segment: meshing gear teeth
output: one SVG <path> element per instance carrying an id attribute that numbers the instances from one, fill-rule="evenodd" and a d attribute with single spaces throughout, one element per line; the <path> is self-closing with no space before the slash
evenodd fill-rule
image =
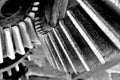
<path id="1" fill-rule="evenodd" d="M 14 50 L 12 38 L 11 33 L 9 28 L 5 28 L 7 29 L 4 29 L 5 39 L 7 51 L 7 56 L 11 59 L 15 59 L 15 50 Z"/>
<path id="2" fill-rule="evenodd" d="M 53 69 L 54 70 L 58 71 L 56 74 L 60 72 L 66 73 L 71 75 L 73 80 L 81 79 L 85 79 L 90 77 L 97 72 L 108 69 L 109 68 L 119 63 L 120 57 L 119 59 L 120 47 L 120 22 L 119 24 L 120 18 L 120 14 L 119 12 L 120 10 L 118 6 L 119 5 L 119 1 L 118 0 L 114 0 L 110 3 L 106 3 L 112 1 L 110 0 L 105 1 L 101 0 L 63 0 L 65 1 L 59 0 L 29 0 L 24 2 L 24 0 L 19 0 L 19 1 L 21 5 L 15 6 L 16 10 L 18 7 L 18 11 L 13 10 L 13 12 L 6 12 L 10 10 L 4 11 L 3 11 L 1 6 L 0 10 L 4 12 L 0 14 L 1 18 L 0 19 L 0 79 L 22 79 L 21 76 L 26 73 L 26 68 L 25 70 L 26 65 L 25 60 L 30 61 L 31 61 L 31 57 L 27 54 L 30 54 L 30 50 L 32 50 L 36 45 L 41 44 L 44 50 L 46 56 L 50 64 L 50 65 Z M 3 9 L 8 9 L 9 5 L 8 7 L 3 6 Z M 11 5 L 10 1 L 12 1 L 13 0 L 9 0 L 9 3 Z M 19 77 L 16 77 L 17 73 Z M 22 74 L 19 73 L 24 73 Z"/>
<path id="3" fill-rule="evenodd" d="M 24 47 L 22 41 L 19 28 L 18 26 L 13 26 L 12 29 L 13 39 L 15 43 L 16 52 L 22 55 L 26 54 L 25 53 Z"/>
<path id="4" fill-rule="evenodd" d="M 68 4 L 66 3 L 62 3 L 63 1 L 61 0 L 54 0 L 53 7 L 50 11 L 50 7 L 46 9 L 45 14 L 45 19 L 43 19 L 43 23 L 38 23 L 38 18 L 34 18 L 37 20 L 35 24 L 36 31 L 38 34 L 43 40 L 43 45 L 45 49 L 45 52 L 49 54 L 46 55 L 53 68 L 59 70 L 60 72 L 60 68 L 66 72 L 71 73 L 72 75 L 73 80 L 81 79 L 85 79 L 91 77 L 93 74 L 98 72 L 102 70 L 105 70 L 119 63 L 119 61 L 120 57 L 118 57 L 120 48 L 120 24 L 119 22 L 120 18 L 120 14 L 119 12 L 120 10 L 118 6 L 120 4 L 118 0 L 109 0 L 105 1 L 101 0 L 73 0 L 73 5 L 74 3 L 77 4 L 71 7 L 70 2 L 72 3 L 72 1 L 68 0 Z M 63 13 L 65 12 L 64 18 L 60 19 L 61 14 Z M 66 5 L 71 8 L 65 8 Z M 49 25 L 50 29 L 47 27 L 45 27 Z M 67 0 L 63 0 L 66 2 L 67 2 Z M 48 6 L 50 6 L 48 1 Z M 58 65 L 62 65 L 60 66 L 58 68 Z M 55 22 L 56 24 L 55 26 L 54 24 Z M 110 2 L 112 3 L 107 3 Z M 53 14 L 48 14 L 51 13 Z M 47 24 L 44 23 L 46 22 Z M 52 23 L 53 20 L 53 24 Z"/>
<path id="5" fill-rule="evenodd" d="M 20 71 L 24 71 L 25 66 L 26 66 L 24 61 L 25 59 L 28 55 L 30 50 L 34 48 L 34 46 L 33 42 L 39 44 L 39 40 L 36 39 L 38 39 L 35 31 L 34 30 L 34 21 L 33 23 L 36 13 L 35 13 L 38 9 L 39 3 L 40 5 L 39 1 L 34 1 L 36 2 L 32 1 L 34 2 L 30 1 L 32 2 L 31 5 L 34 5 L 28 10 L 30 11 L 32 11 L 28 13 L 27 11 L 27 15 L 26 17 L 24 13 L 23 17 L 19 18 L 21 19 L 19 20 L 18 21 L 16 17 L 16 23 L 14 22 L 15 20 L 12 22 L 6 22 L 6 24 L 1 25 L 4 26 L 0 28 L 0 80 L 9 79 L 16 79 L 14 80 L 20 79 L 20 75 L 21 76 L 27 72 L 25 71 L 26 72 L 22 72 Z M 16 76 L 15 78 L 15 74 L 16 72 Z M 18 75 L 19 77 L 17 77 L 17 73 Z M 33 32 L 30 33 L 30 32 L 31 31 Z M 29 32 L 29 30 L 30 28 L 30 30 Z"/>

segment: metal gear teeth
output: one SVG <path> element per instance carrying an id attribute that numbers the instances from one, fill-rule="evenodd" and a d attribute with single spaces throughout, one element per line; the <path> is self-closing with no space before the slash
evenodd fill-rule
<path id="1" fill-rule="evenodd" d="M 39 34 L 43 34 L 41 35 L 48 33 L 49 32 L 49 28 L 48 30 L 44 28 L 43 24 L 42 23 L 38 17 L 35 17 L 35 21 L 34 21 L 36 32 Z M 48 26 L 47 24 L 46 26 Z"/>
<path id="2" fill-rule="evenodd" d="M 36 26 L 39 25 L 40 25 L 40 21 L 36 21 L 34 22 Z"/>
<path id="3" fill-rule="evenodd" d="M 37 2 L 37 1 L 32 4 L 35 6 L 41 5 L 40 4 L 40 2 Z"/>
<path id="4" fill-rule="evenodd" d="M 27 61 L 31 61 L 31 58 L 29 54 L 25 59 Z M 24 63 L 23 64 L 24 66 Z"/>
<path id="5" fill-rule="evenodd" d="M 38 11 L 38 7 L 32 7 L 32 11 L 34 12 Z"/>
<path id="6" fill-rule="evenodd" d="M 0 74 L 0 80 L 4 79 L 3 78 L 3 74 L 1 72 Z"/>
<path id="7" fill-rule="evenodd" d="M 21 78 L 17 79 L 20 80 L 21 80 Z"/>
<path id="8" fill-rule="evenodd" d="M 17 59 L 16 53 L 17 54 L 18 54 L 22 56 L 24 56 L 24 54 L 26 58 L 26 54 L 27 52 L 28 54 L 28 49 L 30 49 L 34 48 L 33 42 L 34 43 L 38 43 L 38 44 L 40 43 L 34 28 L 34 23 L 35 25 L 34 21 L 36 14 L 35 12 L 38 10 L 38 7 L 40 3 L 37 1 L 33 3 L 33 6 L 30 13 L 29 13 L 27 17 L 23 18 L 25 19 L 21 21 L 14 25 L 5 25 L 7 26 L 3 28 L 2 26 L 0 29 L 0 63 L 1 65 L 5 63 L 3 62 L 8 59 L 13 60 Z M 18 72 L 20 71 L 19 64 L 23 64 L 21 65 L 25 66 L 25 64 L 23 60 L 21 61 L 19 61 L 14 64 L 10 65 L 11 66 L 13 67 L 7 68 L 10 66 L 4 67 L 4 70 L 1 69 L 0 78 L 1 79 L 3 79 L 3 75 L 4 71 L 6 73 L 7 71 L 8 76 L 12 76 L 12 68 L 16 68 L 14 69 Z M 30 59 L 29 55 L 28 57 L 27 57 L 29 61 Z"/>
<path id="9" fill-rule="evenodd" d="M 20 36 L 20 31 L 18 27 L 19 26 L 14 26 L 13 28 L 12 26 L 12 31 L 14 36 L 13 36 L 15 43 L 16 48 L 16 52 L 20 53 L 22 55 L 26 54 L 25 53 L 24 46 L 23 48 L 22 38 Z"/>
<path id="10" fill-rule="evenodd" d="M 28 16 L 29 16 L 34 20 L 34 23 L 36 31 L 38 35 L 41 34 L 42 35 L 47 33 L 51 30 L 48 30 L 44 29 L 42 25 L 43 25 L 42 20 L 41 22 L 40 17 L 37 16 L 37 15 L 37 11 L 39 15 L 39 12 L 38 11 L 40 3 L 36 1 L 36 2 L 33 3 L 32 11 L 30 12 Z M 36 12 L 36 15 L 33 14 L 35 14 Z M 33 18 L 34 18 L 35 19 L 33 19 Z M 43 21 L 44 21 L 44 20 L 43 19 Z"/>
<path id="11" fill-rule="evenodd" d="M 30 21 L 30 20 L 34 22 L 33 25 L 30 26 L 33 26 L 34 24 L 35 28 L 34 29 L 36 30 L 36 27 L 40 26 L 41 23 L 40 21 L 40 18 L 37 16 L 37 11 L 39 14 L 38 9 L 39 9 L 40 2 L 39 1 L 36 1 L 33 3 L 33 7 L 31 8 L 31 11 L 30 11 L 27 16 L 28 16 L 27 19 L 25 19 L 25 22 L 26 22 L 26 20 L 28 21 Z M 38 34 L 36 33 L 37 31 L 35 31 L 33 35 L 36 37 L 36 34 Z M 33 30 L 32 28 L 31 30 L 28 30 L 30 33 L 31 34 L 31 30 Z M 44 32 L 43 30 L 41 30 L 43 34 Z M 39 45 L 39 41 L 35 41 L 38 42 Z M 28 18 L 29 16 L 30 18 Z M 36 38 L 34 38 L 32 40 Z M 33 36 L 30 36 L 33 37 Z M 28 19 L 29 19 L 29 20 Z M 33 28 L 33 27 L 32 27 Z M 30 29 L 30 28 L 29 29 Z M 32 31 L 33 32 L 33 31 Z M 35 34 L 35 35 L 34 35 Z M 37 40 L 37 39 L 36 40 Z"/>
<path id="12" fill-rule="evenodd" d="M 11 68 L 11 69 L 7 71 L 8 76 L 10 77 L 14 74 L 12 70 L 14 68 L 15 68 L 15 71 L 18 72 L 20 71 L 20 63 L 24 68 L 25 64 L 26 63 L 22 62 L 17 64 L 16 63 L 15 67 Z M 3 74 L 2 76 L 4 76 Z"/>
<path id="13" fill-rule="evenodd" d="M 31 58 L 29 54 L 27 57 L 28 61 L 31 61 Z"/>
<path id="14" fill-rule="evenodd" d="M 32 11 L 34 12 L 38 11 L 39 8 L 37 7 L 41 4 L 38 2 L 34 2 L 33 4 Z"/>
<path id="15" fill-rule="evenodd" d="M 15 59 L 15 54 L 18 53 L 21 55 L 24 55 L 25 53 L 25 48 L 27 48 L 32 49 L 33 47 L 32 41 L 33 42 L 39 43 L 39 41 L 37 37 L 36 32 L 35 32 L 33 23 L 31 18 L 30 17 L 26 17 L 24 20 L 24 21 L 19 22 L 18 25 L 7 27 L 1 30 L 0 39 L 0 53 L 1 51 L 0 58 L 0 63 L 3 63 L 4 61 L 5 54 L 3 52 L 3 47 L 4 45 L 7 53 L 6 56 L 13 60 Z M 4 39 L 4 40 L 2 39 L 3 37 Z M 5 44 L 2 43 L 4 42 Z"/>
<path id="16" fill-rule="evenodd" d="M 32 9 L 31 7 L 31 12 L 36 12 L 40 9 L 38 7 L 40 3 L 38 0 L 38 2 L 34 2 L 33 5 Z"/>
<path id="17" fill-rule="evenodd" d="M 2 69 L 1 68 L 0 75 L 0 80 L 3 79 L 4 79 L 5 75 L 8 75 L 8 77 L 11 77 L 13 72 L 12 69 L 15 68 L 15 71 L 18 72 L 20 71 L 19 64 L 23 64 L 21 65 L 25 66 L 24 59 L 28 54 L 26 54 L 26 55 L 16 62 L 7 67 L 6 67 Z M 17 56 L 17 58 L 18 58 L 18 57 Z"/>
<path id="18" fill-rule="evenodd" d="M 33 20 L 38 21 L 40 20 L 40 17 L 34 17 L 36 18 Z"/>
<path id="19" fill-rule="evenodd" d="M 34 28 L 33 22 L 31 18 L 28 17 L 27 16 L 24 20 L 27 26 L 27 31 L 29 35 L 32 42 L 36 42 L 39 43 L 39 41 L 35 31 Z"/>
<path id="20" fill-rule="evenodd" d="M 3 30 L 5 35 L 5 40 L 6 44 L 5 44 L 7 48 L 6 47 L 7 51 L 7 56 L 11 59 L 15 59 L 15 51 L 13 45 L 12 36 L 9 28 L 7 28 Z"/>
<path id="21" fill-rule="evenodd" d="M 19 65 L 15 65 L 15 68 L 17 72 L 20 70 L 19 67 Z"/>
<path id="22" fill-rule="evenodd" d="M 8 76 L 12 76 L 12 71 L 10 70 L 7 71 L 8 75 Z"/>
<path id="23" fill-rule="evenodd" d="M 31 17 L 34 21 L 35 15 L 35 13 L 33 12 L 29 12 L 28 16 Z"/>
<path id="24" fill-rule="evenodd" d="M 12 69 L 15 68 L 16 72 L 19 72 L 20 68 L 19 69 L 19 64 L 22 64 L 20 63 L 19 63 L 15 65 L 16 66 L 12 68 L 7 70 L 8 71 L 5 71 L 1 73 L 0 74 L 0 80 L 3 80 L 4 78 L 5 76 L 6 78 L 5 74 L 9 76 L 7 77 L 11 77 L 13 74 L 13 73 Z M 23 63 L 22 65 L 24 66 Z"/>
<path id="25" fill-rule="evenodd" d="M 25 44 L 22 46 L 32 49 L 33 47 L 33 46 L 31 42 L 30 38 L 27 32 L 27 27 L 25 23 L 25 22 L 22 21 L 18 23 L 21 33 L 21 36 L 23 40 L 23 44 Z"/>
<path id="26" fill-rule="evenodd" d="M 2 42 L 2 38 L 1 40 L 2 36 L 0 34 L 0 54 L 1 52 L 0 57 L 0 63 L 3 63 L 3 53 Z M 0 32 L 1 34 L 1 30 L 0 28 Z"/>
<path id="27" fill-rule="evenodd" d="M 34 2 L 33 4 L 33 8 L 32 6 L 31 10 L 28 14 L 29 18 L 30 17 L 34 20 L 36 16 L 36 11 L 37 13 L 39 8 L 38 7 L 40 3 L 38 2 Z"/>

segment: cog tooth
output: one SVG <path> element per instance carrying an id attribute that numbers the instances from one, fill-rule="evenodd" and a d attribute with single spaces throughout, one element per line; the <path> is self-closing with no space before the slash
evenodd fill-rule
<path id="1" fill-rule="evenodd" d="M 42 27 L 40 25 L 36 25 L 35 28 L 38 29 Z"/>
<path id="2" fill-rule="evenodd" d="M 34 28 L 31 18 L 27 17 L 26 17 L 24 21 L 26 22 L 27 28 L 28 33 L 32 41 L 36 43 L 40 43 L 37 36 L 35 31 Z"/>
<path id="3" fill-rule="evenodd" d="M 8 28 L 4 29 L 5 38 L 7 51 L 7 56 L 11 59 L 15 59 L 15 54 L 13 44 L 11 35 L 10 30 L 11 29 Z"/>
<path id="4" fill-rule="evenodd" d="M 0 28 L 0 63 L 3 63 L 3 54 L 2 43 L 2 39 L 1 38 L 2 38 L 1 34 L 2 36 L 1 31 L 1 30 Z"/>
<path id="5" fill-rule="evenodd" d="M 31 58 L 29 54 L 27 57 L 27 58 L 30 62 L 31 60 Z"/>
<path id="6" fill-rule="evenodd" d="M 24 22 L 20 22 L 19 25 L 20 32 L 22 37 L 24 47 L 31 48 L 29 49 L 33 48 L 33 45 L 32 44 L 29 36 L 26 29 L 26 24 Z"/>
<path id="7" fill-rule="evenodd" d="M 25 62 L 23 61 L 20 63 L 24 66 L 26 66 Z"/>
<path id="8" fill-rule="evenodd" d="M 3 80 L 3 75 L 4 74 L 0 73 L 0 80 Z"/>
<path id="9" fill-rule="evenodd" d="M 22 80 L 20 77 L 18 80 Z"/>
<path id="10" fill-rule="evenodd" d="M 41 3 L 39 2 L 34 2 L 33 5 L 35 6 L 37 6 Z"/>
<path id="11" fill-rule="evenodd" d="M 22 41 L 20 33 L 18 26 L 13 26 L 15 27 L 12 27 L 13 38 L 15 43 L 16 51 L 17 52 L 22 55 L 26 54 L 25 53 L 25 52 Z"/>
<path id="12" fill-rule="evenodd" d="M 11 70 L 8 70 L 7 72 L 10 77 L 12 74 Z"/>
<path id="13" fill-rule="evenodd" d="M 36 25 L 38 26 L 35 26 L 37 32 L 42 31 L 42 29 L 40 25 Z"/>
<path id="14" fill-rule="evenodd" d="M 32 7 L 32 11 L 36 11 L 34 12 L 38 11 L 39 8 L 37 7 Z"/>
<path id="15" fill-rule="evenodd" d="M 40 21 L 36 21 L 35 24 L 35 25 L 39 25 L 40 23 Z"/>
<path id="16" fill-rule="evenodd" d="M 31 12 L 27 15 L 33 19 L 35 18 L 35 13 L 33 12 Z"/>
<path id="17" fill-rule="evenodd" d="M 36 21 L 40 20 L 40 17 L 35 17 L 34 21 L 35 20 Z"/>
<path id="18" fill-rule="evenodd" d="M 19 64 L 15 65 L 15 68 L 18 73 L 19 69 L 19 65 L 17 65 Z"/>

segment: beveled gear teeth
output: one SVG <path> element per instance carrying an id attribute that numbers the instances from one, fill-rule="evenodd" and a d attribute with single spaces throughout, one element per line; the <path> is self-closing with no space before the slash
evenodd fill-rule
<path id="1" fill-rule="evenodd" d="M 1 37 L 2 39 L 1 31 L 0 29 L 0 63 L 3 63 L 3 51 L 2 44 L 2 40 Z"/>
<path id="2" fill-rule="evenodd" d="M 23 61 L 21 62 L 22 66 L 26 66 L 25 62 Z"/>
<path id="3" fill-rule="evenodd" d="M 35 20 L 36 21 L 40 20 L 40 17 L 35 17 L 34 21 Z"/>
<path id="4" fill-rule="evenodd" d="M 36 16 L 34 19 L 34 22 L 40 21 L 40 18 Z"/>
<path id="5" fill-rule="evenodd" d="M 15 50 L 14 50 L 12 38 L 11 33 L 9 28 L 5 28 L 7 29 L 4 29 L 5 39 L 7 51 L 7 56 L 11 59 L 15 59 Z"/>
<path id="6" fill-rule="evenodd" d="M 18 80 L 22 80 L 20 77 Z"/>
<path id="7" fill-rule="evenodd" d="M 9 76 L 7 77 L 11 77 L 15 74 L 13 73 L 15 69 L 16 72 L 19 72 L 20 70 L 20 66 L 26 67 L 25 66 L 25 64 L 24 59 L 23 61 L 17 64 L 13 67 L 12 68 L 5 71 L 0 74 L 0 80 L 4 78 L 2 77 L 5 77 L 5 74 Z"/>
<path id="8" fill-rule="evenodd" d="M 20 32 L 18 26 L 13 26 L 12 29 L 13 38 L 15 43 L 16 51 L 18 53 L 22 55 L 26 54 L 25 53 L 25 52 L 22 41 L 20 34 Z"/>
<path id="9" fill-rule="evenodd" d="M 28 54 L 27 58 L 30 62 L 31 59 L 30 54 L 29 56 Z"/>
<path id="10" fill-rule="evenodd" d="M 0 74 L 0 80 L 4 79 L 3 78 L 3 74 L 1 72 Z"/>
<path id="11" fill-rule="evenodd" d="M 31 9 L 31 13 L 30 11 L 28 15 L 27 16 L 23 21 L 18 22 L 18 24 L 13 24 L 15 23 L 8 25 L 5 26 L 7 27 L 0 27 L 0 63 L 1 65 L 5 63 L 6 63 L 7 59 L 9 64 L 9 61 L 11 66 L 8 65 L 10 64 L 4 65 L 8 67 L 3 67 L 6 69 L 2 70 L 1 68 L 0 73 L 0 80 L 3 80 L 5 76 L 4 75 L 4 74 L 8 76 L 9 77 L 11 77 L 15 75 L 14 71 L 18 73 L 22 70 L 20 70 L 22 64 L 22 66 L 24 69 L 26 65 L 24 60 L 25 58 L 25 57 L 29 60 L 31 60 L 29 54 L 27 57 L 26 51 L 27 53 L 27 49 L 31 49 L 34 48 L 34 44 L 32 43 L 40 43 L 37 35 L 35 31 L 34 26 L 34 24 L 36 23 L 32 23 L 36 20 L 34 19 L 38 20 L 40 18 L 35 18 L 37 14 L 39 3 L 40 5 L 39 1 L 37 1 L 33 3 L 33 7 Z M 19 60 L 24 59 L 21 61 L 17 61 L 14 63 L 10 62 L 13 61 L 14 61 L 20 57 L 21 55 L 21 59 Z M 37 22 L 36 22 L 37 25 L 39 23 Z"/>
<path id="12" fill-rule="evenodd" d="M 40 21 L 36 21 L 35 24 L 36 25 L 40 25 Z"/>
<path id="13" fill-rule="evenodd" d="M 36 6 L 40 5 L 40 2 L 34 2 L 33 5 Z"/>
<path id="14" fill-rule="evenodd" d="M 35 15 L 35 13 L 33 12 L 29 12 L 28 16 L 31 17 L 34 21 Z"/>
<path id="15" fill-rule="evenodd" d="M 14 66 L 16 67 L 15 68 L 17 72 L 21 69 L 19 69 L 19 64 L 18 64 Z"/>
<path id="16" fill-rule="evenodd" d="M 40 43 L 38 38 L 34 29 L 34 26 L 31 18 L 27 17 L 24 19 L 24 20 L 26 24 L 27 28 L 27 31 L 29 35 L 32 42 L 36 43 Z"/>
<path id="17" fill-rule="evenodd" d="M 40 25 L 36 25 L 35 27 L 37 30 L 42 27 Z"/>
<path id="18" fill-rule="evenodd" d="M 12 71 L 10 70 L 7 71 L 7 72 L 10 77 L 12 75 Z"/>
<path id="19" fill-rule="evenodd" d="M 33 47 L 32 43 L 31 42 L 30 38 L 27 32 L 27 27 L 25 23 L 26 22 L 19 22 L 18 24 L 19 26 L 22 38 L 24 47 L 26 47 L 32 49 Z"/>
<path id="20" fill-rule="evenodd" d="M 30 61 L 31 59 L 30 55 L 28 55 L 25 59 L 26 61 Z"/>
<path id="21" fill-rule="evenodd" d="M 32 7 L 32 11 L 34 12 L 38 11 L 39 8 L 37 7 Z"/>

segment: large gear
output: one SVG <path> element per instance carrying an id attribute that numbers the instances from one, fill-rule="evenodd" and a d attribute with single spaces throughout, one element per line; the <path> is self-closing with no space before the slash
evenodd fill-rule
<path id="1" fill-rule="evenodd" d="M 18 79 L 27 72 L 27 69 L 25 65 L 25 61 L 28 57 L 32 49 L 35 48 L 34 42 L 35 43 L 40 43 L 38 39 L 35 30 L 34 32 L 34 27 L 32 27 L 36 24 L 34 23 L 36 12 L 37 14 L 39 4 L 41 4 L 38 1 L 34 0 L 20 1 L 22 0 L 2 0 L 0 4 L 1 5 L 0 12 L 1 10 L 0 19 L 0 53 L 0 80 L 6 79 L 5 80 L 13 79 L 17 80 Z"/>
<path id="2" fill-rule="evenodd" d="M 111 72 L 116 68 L 115 65 L 119 64 L 120 58 L 120 22 L 119 24 L 120 18 L 120 5 L 119 0 L 0 0 L 0 80 L 25 80 L 22 78 L 30 79 L 30 76 L 40 76 L 40 78 L 45 77 L 50 77 L 51 79 L 55 78 L 65 80 L 77 80 L 86 79 L 91 77 L 98 72 L 102 71 Z M 37 45 L 41 46 L 44 51 L 44 58 L 41 58 L 42 56 L 40 51 L 42 51 L 40 47 L 39 49 Z M 34 68 L 34 72 L 31 67 L 36 67 Z M 119 70 L 115 72 L 120 73 Z M 112 78 L 113 77 L 111 73 Z"/>

